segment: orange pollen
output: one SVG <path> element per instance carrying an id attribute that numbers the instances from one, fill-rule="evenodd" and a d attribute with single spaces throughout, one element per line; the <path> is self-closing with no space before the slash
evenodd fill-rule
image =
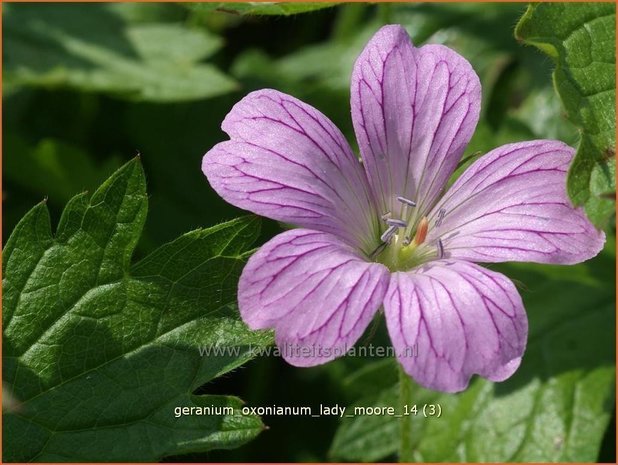
<path id="1" fill-rule="evenodd" d="M 423 217 L 419 223 L 416 232 L 413 242 L 417 245 L 421 244 L 425 241 L 428 231 L 429 222 L 427 217 Z"/>

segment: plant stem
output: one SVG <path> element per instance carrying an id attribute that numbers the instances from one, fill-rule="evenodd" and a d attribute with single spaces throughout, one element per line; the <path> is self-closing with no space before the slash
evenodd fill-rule
<path id="1" fill-rule="evenodd" d="M 413 460 L 412 433 L 412 414 L 405 415 L 406 412 L 404 408 L 405 405 L 409 405 L 412 397 L 412 380 L 408 374 L 399 365 L 399 399 L 400 407 L 402 410 L 402 415 L 400 423 L 399 463 L 411 463 Z"/>

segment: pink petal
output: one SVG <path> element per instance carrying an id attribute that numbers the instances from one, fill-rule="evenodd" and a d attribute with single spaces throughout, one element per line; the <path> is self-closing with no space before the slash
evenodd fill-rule
<path id="1" fill-rule="evenodd" d="M 438 212 L 443 208 L 444 218 L 439 227 L 430 228 L 434 221 L 430 222 L 429 242 L 441 238 L 447 256 L 479 262 L 523 261 L 562 264 L 573 264 L 592 258 L 602 249 L 605 239 L 604 233 L 595 229 L 582 210 L 573 207 L 566 193 L 566 174 L 575 150 L 560 141 L 539 140 L 505 145 L 492 151 L 471 165 L 454 184 L 430 214 L 430 218 L 437 218 Z"/>
<path id="2" fill-rule="evenodd" d="M 375 212 L 370 203 L 368 182 L 362 167 L 343 136 L 333 123 L 317 110 L 290 96 L 273 90 L 263 90 L 251 93 L 234 106 L 223 122 L 222 128 L 232 140 L 218 144 L 203 157 L 202 169 L 212 187 L 227 201 L 236 206 L 273 219 L 335 234 L 368 252 L 374 249 L 379 239 Z"/>
<path id="3" fill-rule="evenodd" d="M 384 26 L 377 32 L 356 61 L 352 77 L 351 100 L 353 123 L 370 182 L 384 210 L 392 210 L 396 196 L 402 196 L 417 202 L 423 211 L 429 209 L 454 170 L 477 124 L 480 109 L 481 91 L 478 77 L 468 62 L 455 52 L 441 45 L 426 45 L 420 48 L 414 48 L 408 35 L 401 26 Z"/>
<path id="4" fill-rule="evenodd" d="M 295 229 L 276 236 L 253 255 L 244 269 L 239 282 L 238 300 L 242 319 L 253 329 L 274 328 L 277 343 L 285 359 L 295 366 L 311 366 L 325 363 L 346 353 L 360 337 L 381 304 L 388 285 L 389 272 L 382 264 L 368 263 L 361 259 L 353 249 L 333 235 L 305 229 Z"/>
<path id="5" fill-rule="evenodd" d="M 399 361 L 407 373 L 424 387 L 447 392 L 458 392 L 466 388 L 472 375 L 478 374 L 493 381 L 501 381 L 512 375 L 519 365 L 524 351 L 527 337 L 527 320 L 521 299 L 512 282 L 501 274 L 490 271 L 468 262 L 443 260 L 434 262 L 413 272 L 401 272 L 393 274 L 384 304 L 388 330 Z"/>

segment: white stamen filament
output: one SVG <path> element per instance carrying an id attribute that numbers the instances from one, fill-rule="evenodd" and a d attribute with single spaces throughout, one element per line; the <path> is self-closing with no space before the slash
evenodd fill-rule
<path id="1" fill-rule="evenodd" d="M 382 234 L 381 239 L 384 243 L 388 243 L 395 234 L 399 235 L 398 231 L 401 227 L 404 231 L 403 237 L 401 238 L 403 245 L 409 245 L 411 241 L 410 236 L 410 231 L 409 230 L 411 225 L 405 220 L 392 217 L 392 211 L 388 211 L 382 215 L 381 218 L 389 226 L 386 231 Z M 402 207 L 399 213 L 402 218 L 408 218 L 409 214 L 409 209 L 416 206 L 416 202 L 401 196 L 397 196 L 396 199 L 401 203 Z"/>
<path id="2" fill-rule="evenodd" d="M 430 229 L 429 220 L 417 206 L 417 202 L 398 195 L 395 199 L 401 204 L 399 211 L 389 211 L 380 216 L 387 227 L 380 237 L 382 243 L 371 253 L 371 258 L 377 257 L 378 261 L 385 264 L 392 270 L 406 270 L 432 260 L 445 258 L 445 250 L 441 239 L 437 238 L 430 242 L 426 241 Z M 434 227 L 440 226 L 446 215 L 446 209 L 440 208 L 435 218 Z"/>

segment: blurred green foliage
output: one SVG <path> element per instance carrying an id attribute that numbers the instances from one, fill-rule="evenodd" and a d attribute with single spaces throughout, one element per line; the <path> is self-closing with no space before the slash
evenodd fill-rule
<path id="1" fill-rule="evenodd" d="M 135 21 L 121 6 L 104 4 L 96 5 L 31 5 L 8 5 L 4 13 L 5 33 L 4 82 L 9 91 L 20 86 L 35 86 L 51 88 L 64 86 L 86 91 L 102 91 L 133 99 L 159 102 L 192 100 L 224 94 L 234 89 L 235 83 L 213 66 L 201 62 L 219 49 L 221 45 L 220 38 L 202 29 L 188 28 L 172 23 Z"/>
<path id="2" fill-rule="evenodd" d="M 23 214 L 46 196 L 52 217 L 58 218 L 65 202 L 80 191 L 93 189 L 124 161 L 140 152 L 147 178 L 150 212 L 136 251 L 138 258 L 190 230 L 240 216 L 242 212 L 226 204 L 209 187 L 199 168 L 203 153 L 226 137 L 218 127 L 231 106 L 250 90 L 268 87 L 287 92 L 313 105 L 332 119 L 355 145 L 349 109 L 349 81 L 354 61 L 368 39 L 383 23 L 403 23 L 415 43 L 445 43 L 467 58 L 478 72 L 484 89 L 481 119 L 466 154 L 467 162 L 503 143 L 536 138 L 558 138 L 576 147 L 580 138 L 552 84 L 553 61 L 536 49 L 517 42 L 512 32 L 526 9 L 526 4 L 341 4 L 295 15 L 291 5 L 213 4 L 7 5 L 4 16 L 3 227 L 5 240 Z M 440 397 L 445 413 L 431 424 L 419 418 L 414 425 L 419 460 L 544 460 L 613 461 L 615 453 L 613 422 L 613 306 L 614 298 L 613 253 L 611 249 L 594 262 L 566 269 L 515 264 L 499 269 L 520 281 L 531 324 L 530 354 L 513 380 L 497 385 L 478 381 L 463 395 Z M 204 387 L 203 393 L 238 396 L 252 405 L 297 405 L 390 403 L 396 380 L 391 362 L 345 358 L 313 369 L 297 369 L 275 358 L 260 358 Z M 298 461 L 394 459 L 398 422 L 382 417 L 379 424 L 340 422 L 335 418 L 264 417 L 270 429 L 240 449 L 171 457 L 167 460 L 222 461 Z M 377 323 L 361 343 L 389 344 L 384 325 Z M 593 171 L 591 189 L 607 195 L 606 184 Z M 278 224 L 265 220 L 261 241 L 278 232 Z M 612 243 L 614 227 L 612 220 L 606 226 Z M 418 400 L 436 395 L 418 390 Z M 534 437 L 543 443 L 535 448 Z"/>

